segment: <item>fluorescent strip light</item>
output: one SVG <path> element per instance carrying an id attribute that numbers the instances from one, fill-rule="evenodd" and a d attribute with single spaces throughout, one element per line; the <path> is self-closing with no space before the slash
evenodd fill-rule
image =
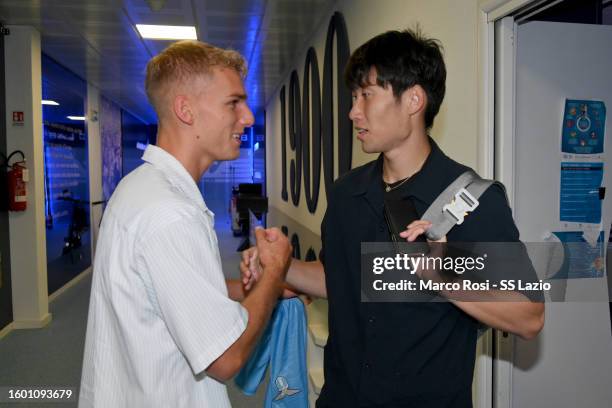
<path id="1" fill-rule="evenodd" d="M 68 119 L 78 121 L 84 121 L 86 118 L 83 116 L 67 116 Z"/>
<path id="2" fill-rule="evenodd" d="M 180 40 L 189 39 L 193 40 L 197 39 L 196 30 L 194 26 L 176 26 L 154 25 L 150 25 L 136 24 L 136 27 L 142 37 L 146 39 L 169 40 Z"/>
<path id="3" fill-rule="evenodd" d="M 59 106 L 59 103 L 55 102 L 57 101 L 49 100 L 42 100 L 41 103 L 43 105 Z"/>

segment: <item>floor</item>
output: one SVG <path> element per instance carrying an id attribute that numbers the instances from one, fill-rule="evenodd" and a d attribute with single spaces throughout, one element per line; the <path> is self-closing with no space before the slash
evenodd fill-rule
<path id="1" fill-rule="evenodd" d="M 51 322 L 46 328 L 35 330 L 15 330 L 0 341 L 0 387 L 13 386 L 47 386 L 78 389 L 80 381 L 91 279 L 91 274 L 54 300 L 49 307 L 53 317 Z M 216 215 L 216 226 L 224 271 L 227 278 L 238 278 L 240 255 L 236 250 L 242 240 L 231 235 L 227 207 L 224 199 L 216 201 L 207 199 L 207 205 Z M 256 395 L 251 397 L 244 396 L 232 382 L 228 386 L 228 391 L 233 408 L 262 407 L 265 394 L 266 384 L 260 386 Z M 40 402 L 36 404 L 20 403 L 12 405 L 0 402 L 0 407 L 32 408 L 41 406 Z M 56 403 L 49 405 L 56 408 L 65 407 L 76 407 L 76 402 L 62 404 Z"/>

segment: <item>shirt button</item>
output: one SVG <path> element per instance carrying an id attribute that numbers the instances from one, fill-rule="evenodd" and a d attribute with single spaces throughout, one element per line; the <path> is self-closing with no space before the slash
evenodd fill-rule
<path id="1" fill-rule="evenodd" d="M 372 366 L 368 363 L 365 363 L 364 366 L 364 368 L 369 370 L 371 367 Z"/>
<path id="2" fill-rule="evenodd" d="M 369 316 L 368 322 L 372 324 L 373 323 L 374 323 L 376 319 L 374 318 L 376 317 L 372 316 L 370 318 Z"/>

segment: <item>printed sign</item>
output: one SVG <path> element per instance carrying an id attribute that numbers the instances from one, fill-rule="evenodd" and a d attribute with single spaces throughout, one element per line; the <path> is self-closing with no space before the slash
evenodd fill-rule
<path id="1" fill-rule="evenodd" d="M 604 102 L 600 101 L 580 100 L 575 100 L 567 99 L 565 103 L 565 107 L 562 132 L 562 152 L 573 154 L 599 154 L 604 152 L 604 137 L 606 113 L 606 108 Z"/>
<path id="2" fill-rule="evenodd" d="M 12 118 L 13 126 L 23 126 L 24 122 L 24 112 L 17 111 L 13 111 L 12 114 Z"/>
<path id="3" fill-rule="evenodd" d="M 601 222 L 602 216 L 602 198 L 601 189 L 604 170 L 604 163 L 568 162 L 561 162 L 560 212 L 560 220 L 565 222 L 588 223 L 592 223 L 597 224 Z"/>

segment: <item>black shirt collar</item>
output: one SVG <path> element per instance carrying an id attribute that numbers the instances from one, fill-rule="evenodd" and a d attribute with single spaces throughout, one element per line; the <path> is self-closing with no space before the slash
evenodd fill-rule
<path id="1" fill-rule="evenodd" d="M 447 171 L 450 160 L 441 150 L 433 139 L 430 136 L 428 139 L 430 144 L 431 150 L 421 169 L 411 177 L 409 181 L 400 187 L 400 193 L 402 197 L 411 197 L 419 200 L 427 204 L 431 204 L 449 183 L 447 179 L 448 171 Z M 368 200 L 377 207 L 383 203 L 383 185 L 382 178 L 383 154 L 381 153 L 378 158 L 362 175 L 358 185 L 355 190 L 354 195 L 365 195 Z"/>

